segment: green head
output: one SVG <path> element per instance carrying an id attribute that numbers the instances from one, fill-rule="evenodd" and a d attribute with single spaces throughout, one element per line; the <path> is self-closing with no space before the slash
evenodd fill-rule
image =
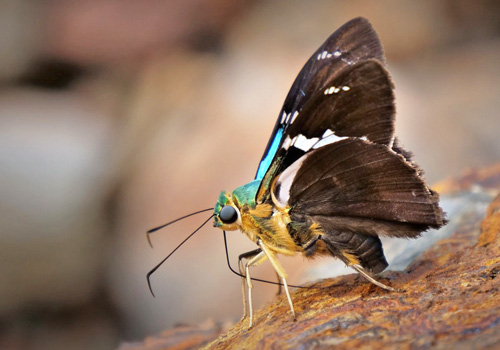
<path id="1" fill-rule="evenodd" d="M 242 211 L 246 208 L 255 208 L 255 198 L 260 184 L 260 180 L 255 180 L 247 184 L 236 189 L 231 193 L 223 191 L 219 195 L 218 200 L 214 208 L 214 227 L 218 227 L 224 230 L 236 230 L 241 228 L 242 223 L 241 219 Z"/>

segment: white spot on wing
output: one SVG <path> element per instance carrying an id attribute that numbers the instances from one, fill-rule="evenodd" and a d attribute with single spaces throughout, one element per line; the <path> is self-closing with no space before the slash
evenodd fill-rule
<path id="1" fill-rule="evenodd" d="M 325 95 L 332 94 L 335 88 L 334 86 L 331 87 L 326 89 L 324 92 Z"/>
<path id="2" fill-rule="evenodd" d="M 290 123 L 293 123 L 299 114 L 297 111 L 295 111 L 291 118 Z"/>
<path id="3" fill-rule="evenodd" d="M 326 95 L 330 95 L 334 93 L 336 94 L 342 90 L 343 91 L 349 91 L 350 89 L 350 87 L 349 86 L 345 86 L 339 87 L 332 86 L 328 88 L 324 91 L 325 96 Z"/>
<path id="4" fill-rule="evenodd" d="M 331 135 L 335 134 L 334 133 L 332 130 L 328 129 L 327 129 L 322 136 L 321 139 L 328 137 Z"/>
<path id="5" fill-rule="evenodd" d="M 286 118 L 286 114 L 284 111 L 281 117 L 280 123 L 283 124 L 285 122 Z"/>
<path id="6" fill-rule="evenodd" d="M 318 141 L 318 138 L 314 138 L 310 139 L 306 138 L 304 135 L 300 134 L 292 140 L 292 145 L 293 145 L 297 148 L 302 150 L 302 151 L 306 152 L 311 149 L 314 144 Z"/>
<path id="7" fill-rule="evenodd" d="M 285 148 L 283 149 L 288 150 L 291 145 L 292 141 L 292 139 L 287 134 L 287 136 L 283 143 L 282 148 Z"/>
<path id="8" fill-rule="evenodd" d="M 324 51 L 318 54 L 317 56 L 317 60 L 321 60 L 326 58 L 337 57 L 341 56 L 342 53 L 339 51 L 338 50 L 332 53 L 327 52 L 329 51 L 324 50 Z"/>

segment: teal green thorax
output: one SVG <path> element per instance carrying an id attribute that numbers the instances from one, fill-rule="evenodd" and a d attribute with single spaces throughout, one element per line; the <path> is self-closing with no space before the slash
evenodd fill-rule
<path id="1" fill-rule="evenodd" d="M 261 180 L 255 180 L 238 188 L 237 188 L 231 193 L 224 191 L 221 192 L 219 196 L 216 204 L 214 208 L 215 220 L 214 227 L 220 227 L 224 224 L 217 218 L 220 211 L 225 205 L 232 204 L 240 208 L 246 207 L 250 209 L 255 209 L 256 205 L 255 198 L 261 182 Z"/>
<path id="2" fill-rule="evenodd" d="M 288 231 L 288 225 L 292 223 L 289 214 L 290 207 L 281 208 L 276 206 L 271 202 L 258 203 L 256 200 L 257 193 L 261 187 L 261 180 L 255 180 L 234 190 L 232 193 L 222 191 L 214 208 L 214 226 L 226 231 L 240 230 L 252 241 L 258 244 L 266 246 L 267 254 L 279 254 L 291 255 L 303 250 L 301 246 L 296 244 L 293 238 Z M 295 231 L 309 230 L 309 224 L 305 228 L 295 229 Z"/>

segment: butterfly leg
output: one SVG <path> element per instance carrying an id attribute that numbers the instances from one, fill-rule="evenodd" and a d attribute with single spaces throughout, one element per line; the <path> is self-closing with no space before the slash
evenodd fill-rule
<path id="1" fill-rule="evenodd" d="M 296 319 L 296 317 L 293 305 L 286 280 L 287 275 L 282 267 L 276 258 L 275 254 L 265 246 L 265 244 L 260 240 L 258 240 L 257 243 L 265 254 L 267 258 L 268 258 L 280 279 L 284 287 L 287 297 L 291 312 L 294 320 Z"/>
<path id="2" fill-rule="evenodd" d="M 242 260 L 245 259 L 251 259 L 263 251 L 259 248 L 239 255 L 238 266 L 239 264 L 239 271 L 242 276 L 245 276 L 245 268 Z M 244 307 L 242 319 L 246 318 L 247 316 L 247 312 L 248 304 L 246 292 L 246 277 L 242 277 L 242 285 L 243 305 L 243 309 Z"/>
<path id="3" fill-rule="evenodd" d="M 397 291 L 397 290 L 378 281 L 371 276 L 369 274 L 362 266 L 355 264 L 351 265 L 348 265 L 354 269 L 369 281 L 374 284 L 384 289 L 391 291 Z"/>
<path id="4" fill-rule="evenodd" d="M 281 295 L 282 291 L 282 284 L 280 282 L 280 277 L 278 273 L 276 273 L 276 275 L 278 282 L 278 290 L 276 295 L 278 296 Z"/>
<path id="5" fill-rule="evenodd" d="M 258 265 L 267 259 L 266 255 L 263 251 L 259 251 L 261 252 L 251 258 L 245 265 L 245 270 L 246 282 L 248 289 L 248 297 L 249 329 L 253 324 L 253 313 L 252 294 L 251 292 L 253 287 L 249 271 L 249 267 Z"/>

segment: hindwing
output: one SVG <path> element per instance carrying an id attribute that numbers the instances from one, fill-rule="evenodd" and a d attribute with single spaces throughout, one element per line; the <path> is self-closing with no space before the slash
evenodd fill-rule
<path id="1" fill-rule="evenodd" d="M 354 232 L 359 235 L 413 237 L 430 228 L 436 228 L 445 224 L 444 214 L 438 204 L 438 195 L 427 187 L 416 164 L 410 162 L 410 153 L 405 151 L 394 136 L 394 118 L 395 112 L 393 86 L 390 76 L 385 67 L 383 51 L 376 33 L 366 19 L 358 18 L 347 23 L 329 37 L 326 41 L 311 57 L 300 72 L 288 94 L 258 169 L 256 179 L 261 180 L 256 197 L 256 203 L 271 203 L 288 211 L 292 222 L 316 222 L 335 240 L 345 232 Z M 372 239 L 364 239 L 375 247 L 381 247 L 380 242 Z M 343 246 L 341 241 L 330 241 L 331 245 Z M 384 262 L 375 255 L 378 266 L 382 266 Z"/>
<path id="2" fill-rule="evenodd" d="M 292 220 L 300 222 L 309 218 L 329 230 L 362 232 L 367 234 L 406 237 L 415 237 L 428 228 L 442 226 L 444 222 L 443 212 L 438 204 L 438 195 L 427 187 L 416 166 L 387 146 L 356 138 L 347 138 L 311 151 L 300 158 L 280 175 L 274 183 L 272 190 L 277 205 L 289 207 L 289 213 Z"/>

